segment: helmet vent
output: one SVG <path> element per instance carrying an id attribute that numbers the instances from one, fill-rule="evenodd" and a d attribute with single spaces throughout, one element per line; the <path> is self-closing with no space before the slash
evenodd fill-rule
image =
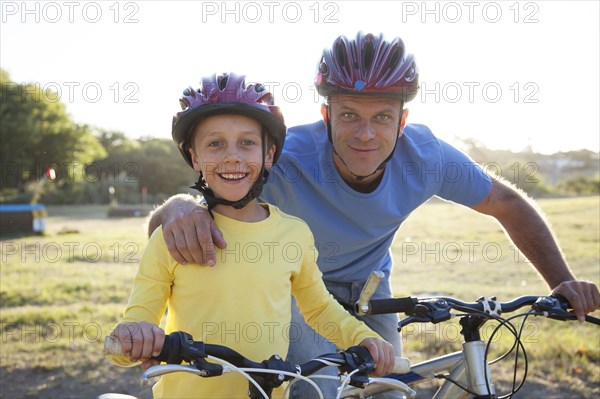
<path id="1" fill-rule="evenodd" d="M 363 53 L 363 65 L 366 70 L 368 70 L 371 68 L 374 58 L 375 51 L 372 42 L 367 42 L 365 46 Z"/>
<path id="2" fill-rule="evenodd" d="M 325 75 L 328 73 L 329 69 L 325 60 L 323 56 L 319 66 L 319 72 L 324 75 Z"/>
<path id="3" fill-rule="evenodd" d="M 391 53 L 390 59 L 388 67 L 393 70 L 398 64 L 401 58 L 402 54 L 402 50 L 398 44 L 395 44 L 390 53 Z"/>
<path id="4" fill-rule="evenodd" d="M 347 55 L 345 47 L 341 43 L 337 43 L 336 46 L 335 51 L 337 59 L 341 67 L 346 67 L 347 63 L 346 61 Z"/>
<path id="5" fill-rule="evenodd" d="M 218 80 L 218 86 L 221 91 L 225 89 L 228 80 L 228 76 L 229 75 L 225 74 L 219 79 Z"/>
<path id="6" fill-rule="evenodd" d="M 405 76 L 406 81 L 411 82 L 413 81 L 416 75 L 416 69 L 414 63 L 413 63 L 407 72 Z"/>
<path id="7" fill-rule="evenodd" d="M 186 111 L 189 107 L 189 103 L 186 100 L 182 99 L 180 99 L 179 102 L 182 110 Z"/>

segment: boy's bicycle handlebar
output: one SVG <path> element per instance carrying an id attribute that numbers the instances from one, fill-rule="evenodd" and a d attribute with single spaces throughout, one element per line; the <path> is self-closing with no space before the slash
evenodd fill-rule
<path id="1" fill-rule="evenodd" d="M 308 376 L 327 366 L 335 366 L 350 376 L 349 384 L 358 387 L 364 387 L 369 381 L 368 375 L 374 368 L 374 362 L 367 349 L 361 346 L 354 346 L 338 353 L 327 354 L 319 356 L 303 364 L 296 365 L 286 361 L 276 354 L 268 359 L 259 363 L 248 359 L 239 353 L 226 346 L 205 343 L 200 341 L 194 341 L 191 335 L 184 332 L 174 332 L 166 336 L 162 351 L 155 359 L 168 364 L 149 368 L 144 374 L 143 380 L 173 372 L 188 372 L 204 377 L 220 376 L 226 370 L 226 366 L 206 361 L 206 359 L 221 359 L 237 368 L 252 370 L 248 373 L 270 397 L 272 389 L 279 386 L 285 381 L 293 380 L 297 375 Z M 124 355 L 121 343 L 115 336 L 107 336 L 104 343 L 104 355 Z M 410 362 L 408 358 L 396 357 L 393 373 L 407 373 L 410 369 Z M 250 383 L 250 397 L 260 398 L 265 396 Z M 178 366 L 183 362 L 191 363 L 191 366 Z"/>
<path id="2" fill-rule="evenodd" d="M 487 298 L 482 297 L 472 303 L 463 302 L 454 298 L 448 297 L 415 298 L 409 297 L 374 300 L 369 301 L 366 305 L 357 303 L 355 310 L 358 315 L 368 315 L 392 313 L 403 313 L 409 316 L 399 322 L 399 329 L 409 324 L 418 322 L 431 323 L 438 323 L 449 319 L 454 315 L 451 311 L 457 311 L 496 318 L 500 317 L 503 312 L 512 312 L 524 307 L 530 306 L 533 310 L 532 314 L 563 321 L 570 320 L 576 320 L 575 316 L 568 312 L 570 305 L 564 298 L 559 296 L 551 295 L 547 296 L 523 296 L 507 302 L 498 302 L 495 297 Z M 587 315 L 585 320 L 591 323 L 600 325 L 600 319 Z"/>

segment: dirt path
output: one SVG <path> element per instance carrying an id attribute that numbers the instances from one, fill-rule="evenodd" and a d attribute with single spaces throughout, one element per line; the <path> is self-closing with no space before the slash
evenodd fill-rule
<path id="1" fill-rule="evenodd" d="M 142 399 L 150 399 L 152 396 L 150 387 L 140 385 L 139 378 L 141 374 L 139 368 L 124 369 L 115 367 L 103 361 L 91 369 L 75 371 L 68 373 L 63 370 L 54 370 L 50 371 L 37 368 L 19 369 L 10 370 L 0 367 L 0 399 L 26 399 L 41 398 L 64 399 L 94 398 L 103 393 L 114 392 L 132 395 Z M 552 399 L 590 399 L 600 397 L 600 387 L 580 386 L 563 387 L 535 378 L 529 378 L 524 388 L 512 398 L 519 399 L 535 399 L 539 398 Z M 435 390 L 429 386 L 418 387 L 417 399 L 431 398 Z M 509 388 L 506 384 L 499 384 L 499 393 L 506 393 Z"/>
<path id="2" fill-rule="evenodd" d="M 67 372 L 63 370 L 45 370 L 41 368 L 17 369 L 8 370 L 4 367 L 0 368 L 0 399 L 30 399 L 37 398 L 68 399 L 95 398 L 102 393 L 121 393 L 135 396 L 140 399 L 152 399 L 151 387 L 147 386 L 142 386 L 139 379 L 141 374 L 139 368 L 122 369 L 106 364 L 99 364 L 96 368 Z"/>

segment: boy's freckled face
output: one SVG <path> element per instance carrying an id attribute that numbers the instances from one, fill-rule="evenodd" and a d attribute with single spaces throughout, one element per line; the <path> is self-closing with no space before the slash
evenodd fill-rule
<path id="1" fill-rule="evenodd" d="M 258 177 L 262 163 L 262 125 L 254 119 L 240 115 L 216 115 L 204 119 L 195 127 L 192 145 L 190 151 L 194 168 L 198 172 L 202 172 L 207 184 L 213 191 L 216 196 L 231 201 L 237 201 L 246 195 Z M 271 167 L 275 147 L 271 146 L 265 155 L 265 167 Z"/>

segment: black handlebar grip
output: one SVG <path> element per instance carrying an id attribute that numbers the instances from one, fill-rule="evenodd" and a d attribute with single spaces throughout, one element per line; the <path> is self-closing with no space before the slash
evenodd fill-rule
<path id="1" fill-rule="evenodd" d="M 171 339 L 170 335 L 165 335 L 164 342 L 163 346 L 159 355 L 155 357 L 151 357 L 152 360 L 157 360 L 161 362 L 169 363 L 169 358 L 170 354 L 175 354 L 179 353 L 178 348 L 172 348 L 173 344 L 177 345 L 178 344 L 177 340 Z M 172 359 L 172 364 L 181 364 L 181 361 L 177 362 L 176 360 Z"/>
<path id="2" fill-rule="evenodd" d="M 586 321 L 596 325 L 600 325 L 600 318 L 597 318 L 592 316 L 586 315 L 585 318 Z"/>
<path id="3" fill-rule="evenodd" d="M 165 336 L 165 340 L 160 354 L 156 357 L 151 358 L 161 362 L 165 362 L 169 364 L 180 364 L 184 361 L 190 362 L 192 360 L 206 357 L 205 344 L 200 341 L 193 341 L 193 337 L 188 333 L 181 331 L 177 331 Z"/>
<path id="4" fill-rule="evenodd" d="M 169 360 L 174 364 L 180 364 L 182 360 L 176 361 L 179 359 L 171 359 L 169 358 L 170 354 L 179 354 L 179 347 L 174 348 L 173 346 L 178 346 L 179 342 L 175 339 L 171 339 L 170 335 L 166 335 L 164 344 L 160 354 L 156 357 L 151 357 L 151 359 L 156 360 L 163 362 L 169 362 Z M 125 356 L 121 343 L 116 336 L 107 336 L 104 343 L 103 352 L 104 355 L 112 355 Z"/>
<path id="5" fill-rule="evenodd" d="M 369 302 L 369 310 L 368 314 L 374 315 L 379 314 L 404 313 L 413 311 L 418 300 L 410 297 L 406 297 L 404 298 L 393 298 L 387 299 L 373 300 Z"/>

